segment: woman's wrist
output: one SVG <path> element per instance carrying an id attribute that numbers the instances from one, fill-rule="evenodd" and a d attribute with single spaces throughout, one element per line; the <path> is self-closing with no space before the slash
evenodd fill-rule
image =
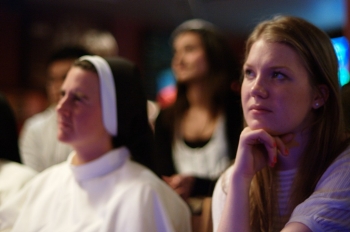
<path id="1" fill-rule="evenodd" d="M 251 184 L 252 178 L 253 180 L 254 175 L 249 175 L 245 173 L 240 171 L 241 170 L 234 166 L 231 174 L 232 175 L 230 179 L 231 179 L 231 183 L 230 185 L 235 189 L 239 189 L 246 188 L 249 190 Z"/>

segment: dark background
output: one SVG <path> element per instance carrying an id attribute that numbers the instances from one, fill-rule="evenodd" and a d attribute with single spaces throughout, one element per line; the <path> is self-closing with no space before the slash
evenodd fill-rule
<path id="1" fill-rule="evenodd" d="M 277 14 L 294 15 L 308 20 L 324 30 L 332 37 L 344 35 L 348 36 L 350 30 L 348 13 L 350 8 L 346 0 L 177 0 L 32 0 L 0 0 L 0 91 L 6 94 L 15 110 L 16 115 L 19 122 L 46 107 L 45 96 L 45 63 L 49 56 L 56 48 L 69 44 L 78 44 L 81 34 L 91 29 L 95 29 L 110 32 L 115 38 L 119 47 L 119 55 L 130 59 L 140 67 L 144 79 L 144 86 L 150 100 L 154 100 L 156 96 L 156 79 L 160 72 L 170 67 L 171 49 L 169 45 L 169 35 L 174 28 L 184 21 L 193 18 L 201 18 L 213 23 L 226 32 L 237 58 L 241 59 L 246 38 L 256 23 Z"/>

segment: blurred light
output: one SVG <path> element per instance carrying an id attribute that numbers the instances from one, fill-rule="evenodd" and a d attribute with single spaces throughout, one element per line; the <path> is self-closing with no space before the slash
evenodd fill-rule
<path id="1" fill-rule="evenodd" d="M 173 104 L 176 99 L 177 91 L 176 86 L 176 82 L 175 78 L 171 69 L 170 68 L 162 71 L 160 73 L 157 77 L 157 101 L 161 108 L 165 108 Z"/>
<path id="2" fill-rule="evenodd" d="M 349 45 L 348 41 L 345 36 L 341 36 L 343 37 L 332 38 L 331 40 L 332 42 L 337 56 L 339 68 L 338 75 L 339 81 L 341 86 L 345 85 L 346 84 L 350 81 L 349 72 Z"/>

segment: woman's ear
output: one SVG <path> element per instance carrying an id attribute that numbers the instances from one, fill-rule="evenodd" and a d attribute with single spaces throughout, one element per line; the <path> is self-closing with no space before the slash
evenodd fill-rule
<path id="1" fill-rule="evenodd" d="M 324 105 L 327 100 L 328 100 L 329 94 L 329 89 L 327 85 L 322 84 L 322 85 L 317 86 L 317 91 L 316 89 L 315 97 L 313 102 L 313 106 L 311 106 L 315 109 L 317 109 Z"/>

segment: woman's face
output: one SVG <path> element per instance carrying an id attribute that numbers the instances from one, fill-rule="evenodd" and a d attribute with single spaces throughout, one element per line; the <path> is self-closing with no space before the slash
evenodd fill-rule
<path id="1" fill-rule="evenodd" d="M 176 36 L 173 43 L 173 47 L 174 53 L 172 61 L 172 68 L 176 78 L 179 83 L 184 83 L 200 79 L 208 73 L 209 69 L 205 51 L 202 42 L 201 37 L 197 33 L 191 32 L 185 32 Z"/>
<path id="2" fill-rule="evenodd" d="M 93 72 L 84 70 L 78 67 L 72 67 L 69 72 L 61 88 L 61 98 L 56 108 L 58 115 L 58 139 L 73 146 L 84 146 L 93 144 L 104 138 L 111 139 L 104 127 L 102 117 L 102 113 L 100 95 L 100 86 L 97 74 Z"/>
<path id="3" fill-rule="evenodd" d="M 50 101 L 51 104 L 57 104 L 60 98 L 60 89 L 63 83 L 67 73 L 74 61 L 74 59 L 61 59 L 63 60 L 58 60 L 51 63 L 48 68 L 48 76 L 47 87 L 47 91 Z"/>
<path id="4" fill-rule="evenodd" d="M 244 78 L 241 91 L 244 116 L 248 126 L 254 129 L 263 129 L 273 135 L 281 135 L 292 132 L 297 132 L 303 129 L 311 123 L 312 108 L 319 107 L 316 103 L 318 100 L 317 95 L 310 84 L 308 74 L 301 62 L 300 58 L 294 50 L 286 45 L 279 43 L 270 43 L 260 39 L 252 45 L 246 61 L 243 68 L 244 74 Z"/>

